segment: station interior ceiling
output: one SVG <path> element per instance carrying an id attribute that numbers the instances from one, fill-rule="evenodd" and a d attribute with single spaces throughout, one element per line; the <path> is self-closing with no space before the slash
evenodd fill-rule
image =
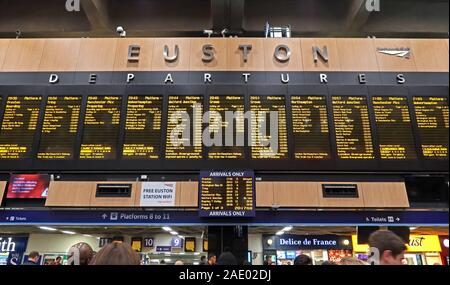
<path id="1" fill-rule="evenodd" d="M 122 226 L 110 226 L 106 227 L 98 226 L 50 226 L 59 230 L 54 232 L 44 231 L 37 226 L 1 226 L 1 234 L 9 234 L 13 235 L 22 234 L 60 234 L 60 231 L 71 231 L 78 234 L 97 235 L 119 235 L 137 236 L 162 234 L 167 233 L 160 227 L 150 226 L 152 227 Z M 328 234 L 339 235 L 355 235 L 357 232 L 357 228 L 353 226 L 332 227 L 324 226 L 322 227 L 313 226 L 309 227 L 294 227 L 288 234 L 299 235 L 324 235 Z M 424 235 L 434 235 L 449 236 L 449 227 L 428 227 L 412 227 L 411 234 Z M 207 234 L 207 226 L 171 226 L 171 229 L 184 236 Z M 282 226 L 251 226 L 249 229 L 249 234 L 255 234 L 272 235 L 282 229 Z"/>
<path id="2" fill-rule="evenodd" d="M 449 0 L 380 0 L 380 11 L 368 11 L 365 0 L 191 0 L 80 0 L 80 11 L 66 12 L 66 0 L 42 0 L 38 1 L 20 0 L 0 0 L 0 38 L 15 38 L 17 30 L 22 38 L 49 37 L 115 37 L 117 26 L 123 26 L 129 37 L 203 37 L 203 30 L 212 29 L 218 37 L 222 30 L 227 29 L 226 37 L 231 35 L 255 37 L 264 37 L 265 22 L 269 22 L 271 26 L 280 26 L 291 25 L 293 37 L 365 37 L 370 36 L 383 37 L 448 38 L 449 28 Z"/>

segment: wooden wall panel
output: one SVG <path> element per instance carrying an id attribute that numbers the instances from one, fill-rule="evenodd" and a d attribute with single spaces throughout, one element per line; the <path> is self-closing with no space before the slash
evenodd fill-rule
<path id="1" fill-rule="evenodd" d="M 396 56 L 392 55 L 383 54 L 377 51 L 376 56 L 378 63 L 379 67 L 379 71 L 384 72 L 394 72 L 396 71 L 413 72 L 417 71 L 416 65 L 414 60 L 415 56 L 413 53 L 409 59 Z M 407 39 L 373 39 L 375 49 L 382 48 L 403 48 L 411 47 L 411 41 Z"/>
<path id="2" fill-rule="evenodd" d="M 112 39 L 81 39 L 81 45 L 77 65 L 77 71 L 113 71 L 116 53 L 118 39 L 110 38 Z"/>
<path id="3" fill-rule="evenodd" d="M 95 207 L 133 207 L 137 205 L 135 205 L 138 186 L 138 182 L 95 182 L 93 188 L 91 195 L 91 201 L 90 206 Z M 119 198 L 111 197 L 113 198 L 107 197 L 96 197 L 96 188 L 98 184 L 132 184 L 132 190 L 131 197 L 124 198 L 118 197 Z"/>
<path id="4" fill-rule="evenodd" d="M 3 65 L 6 54 L 9 46 L 10 40 L 8 39 L 0 39 L 0 72 L 2 69 Z"/>
<path id="5" fill-rule="evenodd" d="M 274 182 L 274 190 L 275 204 L 284 207 L 318 207 L 319 203 L 318 190 L 319 184 L 315 182 Z"/>
<path id="6" fill-rule="evenodd" d="M 206 71 L 210 70 L 215 71 L 225 71 L 228 69 L 227 50 L 227 39 L 200 39 L 192 39 L 191 41 L 190 52 L 191 56 L 190 63 L 190 70 L 197 71 Z M 203 56 L 202 47 L 206 44 L 210 44 L 214 46 L 214 50 L 215 56 L 214 60 L 210 62 L 205 62 L 202 60 Z"/>
<path id="7" fill-rule="evenodd" d="M 81 39 L 48 39 L 45 44 L 41 61 L 39 65 L 39 71 L 75 71 L 77 66 L 78 56 L 80 51 Z"/>
<path id="8" fill-rule="evenodd" d="M 148 38 L 126 38 L 124 39 L 118 39 L 116 55 L 115 56 L 114 71 L 151 71 L 152 67 L 153 54 L 154 46 L 154 39 Z M 140 47 L 139 61 L 128 61 L 128 51 L 130 45 L 139 45 Z"/>
<path id="9" fill-rule="evenodd" d="M 371 71 L 375 72 L 379 70 L 378 64 L 376 58 L 374 54 L 376 51 L 372 41 L 367 39 L 336 39 L 337 44 L 341 71 Z"/>
<path id="10" fill-rule="evenodd" d="M 300 39 L 287 38 L 277 39 L 272 39 L 264 39 L 264 49 L 265 71 L 303 71 L 303 64 L 301 56 L 301 44 Z M 280 62 L 274 58 L 275 48 L 279 45 L 285 45 L 289 47 L 291 51 L 291 57 L 289 61 L 285 62 Z"/>
<path id="11" fill-rule="evenodd" d="M 198 207 L 199 203 L 198 199 L 199 193 L 199 187 L 198 182 L 179 182 L 176 184 L 180 184 L 181 188 L 180 202 L 179 206 L 182 207 Z"/>
<path id="12" fill-rule="evenodd" d="M 274 205 L 275 204 L 274 197 L 274 183 L 272 182 L 256 182 L 256 206 L 259 207 L 270 207 Z"/>
<path id="13" fill-rule="evenodd" d="M 46 200 L 46 206 L 53 207 L 51 206 L 60 207 L 88 207 L 91 205 L 91 201 L 92 193 L 95 192 L 95 182 L 74 182 L 52 181 L 50 183 L 48 196 Z"/>
<path id="14" fill-rule="evenodd" d="M 301 39 L 301 45 L 303 65 L 304 71 L 340 71 L 340 61 L 338 48 L 336 39 L 330 38 L 319 38 L 315 39 Z M 329 61 L 327 62 L 323 61 L 320 57 L 318 61 L 314 63 L 313 50 L 314 45 L 320 47 L 321 49 L 325 46 L 329 47 L 328 48 Z"/>
<path id="15" fill-rule="evenodd" d="M 6 55 L 4 61 L 2 70 L 6 72 L 34 71 L 38 71 L 43 52 L 46 40 L 42 39 L 15 39 L 10 41 Z"/>
<path id="16" fill-rule="evenodd" d="M 412 39 L 411 42 L 412 54 L 415 60 L 416 66 L 418 71 L 431 72 L 449 72 L 449 53 L 448 48 L 444 40 L 422 39 Z"/>
<path id="17" fill-rule="evenodd" d="M 246 38 L 230 38 L 227 40 L 228 58 L 228 69 L 231 71 L 239 70 L 240 71 L 264 71 L 265 60 L 264 49 L 264 39 Z M 249 52 L 248 57 L 248 61 L 245 63 L 243 59 L 243 51 L 239 49 L 239 45 L 252 45 L 252 48 Z"/>
<path id="18" fill-rule="evenodd" d="M 366 208 L 406 208 L 410 207 L 405 184 L 403 183 L 385 182 L 387 183 L 361 183 L 362 190 L 364 195 L 364 204 Z"/>
<path id="19" fill-rule="evenodd" d="M 7 182 L 5 181 L 0 181 L 0 204 L 1 206 L 3 200 L 4 194 L 5 196 Z"/>
<path id="20" fill-rule="evenodd" d="M 152 71 L 179 71 L 188 70 L 190 65 L 190 39 L 184 38 L 159 38 L 155 39 L 154 46 L 153 58 L 152 63 Z M 170 55 L 173 55 L 175 47 L 175 45 L 179 45 L 180 52 L 178 60 L 174 62 L 168 62 L 164 61 L 163 52 L 165 44 L 169 47 Z"/>
<path id="21" fill-rule="evenodd" d="M 363 208 L 364 206 L 364 199 L 363 194 L 362 187 L 361 183 L 349 182 L 328 182 L 326 183 L 319 183 L 319 206 L 326 208 Z M 322 187 L 323 184 L 356 184 L 358 187 L 358 192 L 359 198 L 323 198 Z"/>

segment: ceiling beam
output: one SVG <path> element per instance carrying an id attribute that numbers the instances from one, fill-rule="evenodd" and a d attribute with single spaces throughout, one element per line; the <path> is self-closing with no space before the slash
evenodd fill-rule
<path id="1" fill-rule="evenodd" d="M 81 0 L 81 6 L 90 23 L 92 31 L 108 31 L 112 32 L 114 27 L 110 20 L 108 12 L 108 6 L 107 1 L 103 0 Z"/>
<path id="2" fill-rule="evenodd" d="M 346 19 L 345 24 L 345 30 L 350 31 L 356 31 L 361 30 L 361 29 L 367 22 L 372 12 L 373 11 L 369 11 L 366 7 L 367 0 L 350 0 L 349 12 Z"/>

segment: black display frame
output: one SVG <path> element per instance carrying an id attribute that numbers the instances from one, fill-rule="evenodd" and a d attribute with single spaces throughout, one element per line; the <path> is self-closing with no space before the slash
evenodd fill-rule
<path id="1" fill-rule="evenodd" d="M 404 172 L 449 172 L 448 159 L 436 160 L 423 159 L 419 146 L 420 136 L 417 130 L 412 96 L 434 96 L 445 97 L 449 103 L 449 86 L 435 86 L 411 85 L 407 86 L 385 85 L 328 85 L 324 84 L 310 85 L 228 84 L 144 85 L 129 85 L 119 84 L 97 85 L 0 85 L 0 95 L 2 99 L 0 106 L 0 117 L 3 117 L 8 96 L 42 96 L 38 128 L 33 143 L 34 158 L 22 160 L 0 160 L 0 172 L 42 172 L 51 171 L 60 172 L 83 171 L 91 172 L 108 171 L 117 172 L 122 171 L 197 171 L 205 169 L 253 169 L 257 171 L 294 171 L 317 172 Z M 168 160 L 164 159 L 167 127 L 168 95 L 203 95 L 204 111 L 208 111 L 209 95 L 245 95 L 245 111 L 250 109 L 250 95 L 280 95 L 285 97 L 289 158 L 284 160 L 262 159 L 251 159 L 249 147 L 246 147 L 246 160 L 207 160 L 207 152 L 203 151 L 203 160 Z M 414 138 L 416 142 L 417 161 L 384 161 L 379 157 L 375 122 L 372 106 L 372 96 L 400 95 L 408 97 Z M 124 128 L 128 95 L 163 95 L 163 104 L 161 136 L 161 159 L 126 160 L 121 158 Z M 376 158 L 372 160 L 343 161 L 336 158 L 336 143 L 334 139 L 334 123 L 332 119 L 332 108 L 331 99 L 332 95 L 345 96 L 366 96 L 368 105 L 375 154 Z M 291 95 L 326 95 L 330 135 L 330 142 L 332 159 L 328 161 L 316 161 L 295 159 L 292 136 Z M 99 96 L 114 95 L 123 96 L 120 129 L 120 139 L 117 143 L 118 158 L 110 160 L 82 160 L 78 158 L 82 139 L 83 127 L 87 99 L 88 95 Z M 36 158 L 39 146 L 45 108 L 48 96 L 82 96 L 82 102 L 78 130 L 74 153 L 75 160 L 45 160 Z"/>

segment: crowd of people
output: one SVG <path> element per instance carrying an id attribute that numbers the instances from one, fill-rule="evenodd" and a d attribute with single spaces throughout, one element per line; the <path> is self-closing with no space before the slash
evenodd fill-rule
<path id="1" fill-rule="evenodd" d="M 82 242 L 72 246 L 69 251 L 69 265 L 140 265 L 141 261 L 138 253 L 132 249 L 130 245 L 120 242 L 113 242 L 104 246 L 100 251 L 96 253 L 89 244 Z M 404 255 L 407 248 L 402 239 L 392 232 L 387 230 L 379 230 L 371 235 L 369 239 L 369 246 L 378 250 L 375 264 L 386 265 L 403 265 Z M 201 257 L 200 265 L 214 265 L 231 266 L 240 265 L 230 249 L 225 249 L 223 253 L 218 257 L 214 254 L 210 254 L 208 258 L 205 256 Z M 350 257 L 343 258 L 337 263 L 326 261 L 321 265 L 368 265 L 370 264 L 356 258 Z M 313 265 L 313 260 L 307 255 L 302 254 L 295 258 L 293 265 Z M 28 255 L 28 259 L 23 265 L 38 265 L 40 256 L 38 252 L 34 251 Z M 62 257 L 57 257 L 51 265 L 61 265 Z M 270 257 L 263 262 L 267 266 L 274 265 Z M 177 260 L 174 265 L 185 265 L 183 261 Z M 250 265 L 246 261 L 243 265 Z M 166 264 L 162 260 L 161 265 Z"/>

